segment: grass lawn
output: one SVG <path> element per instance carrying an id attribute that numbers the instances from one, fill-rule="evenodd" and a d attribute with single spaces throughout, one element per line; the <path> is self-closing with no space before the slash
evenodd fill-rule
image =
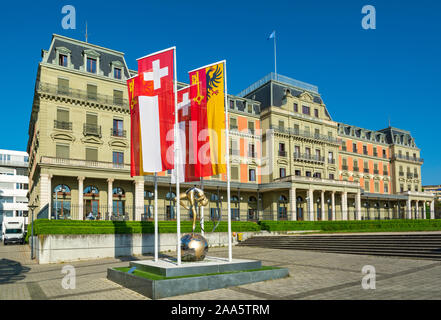
<path id="1" fill-rule="evenodd" d="M 254 269 L 239 271 L 235 271 L 219 273 L 210 273 L 191 275 L 171 277 L 167 277 L 163 276 L 153 273 L 139 270 L 135 270 L 132 274 L 136 276 L 142 277 L 151 280 L 163 280 L 174 279 L 185 278 L 205 276 L 228 274 L 241 273 L 245 272 L 262 271 L 269 270 L 280 269 L 279 267 L 263 266 L 259 269 Z M 113 269 L 124 272 L 128 272 L 130 269 L 130 267 L 118 267 Z"/>

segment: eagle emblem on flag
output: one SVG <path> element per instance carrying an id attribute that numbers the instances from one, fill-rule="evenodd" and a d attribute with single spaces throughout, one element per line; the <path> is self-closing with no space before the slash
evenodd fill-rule
<path id="1" fill-rule="evenodd" d="M 222 71 L 218 64 L 216 67 L 212 67 L 207 71 L 206 75 L 207 95 L 207 100 L 210 99 L 211 95 L 216 95 L 218 94 L 218 90 L 216 90 L 218 87 L 221 81 L 222 77 Z"/>

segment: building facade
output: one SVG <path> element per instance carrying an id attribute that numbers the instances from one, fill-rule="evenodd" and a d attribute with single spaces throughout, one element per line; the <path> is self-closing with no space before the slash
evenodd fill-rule
<path id="1" fill-rule="evenodd" d="M 28 201 L 27 197 L 28 189 L 28 154 L 25 152 L 0 149 L 0 227 L 4 217 L 9 217 L 28 216 Z"/>
<path id="2" fill-rule="evenodd" d="M 364 129 L 334 121 L 315 86 L 279 75 L 270 74 L 238 94 L 228 96 L 230 139 L 231 191 L 231 215 L 234 220 L 359 220 L 363 219 L 426 218 L 426 207 L 433 208 L 433 194 L 421 191 L 421 155 L 410 132 L 392 127 L 376 131 Z M 38 68 L 33 106 L 29 126 L 29 201 L 38 206 L 39 215 L 56 219 L 60 218 L 83 219 L 88 216 L 103 219 L 122 216 L 134 220 L 153 219 L 153 176 L 130 178 L 130 116 L 127 98 L 126 79 L 137 73 L 127 68 L 123 53 L 58 35 L 53 35 L 50 48 L 42 51 L 42 58 Z M 208 195 L 210 202 L 203 215 L 216 220 L 219 214 L 226 220 L 226 174 L 220 174 L 196 183 L 183 184 L 182 188 L 200 184 Z M 158 209 L 161 219 L 175 219 L 174 188 L 168 171 L 158 174 Z M 181 211 L 182 219 L 191 218 L 189 213 Z"/>

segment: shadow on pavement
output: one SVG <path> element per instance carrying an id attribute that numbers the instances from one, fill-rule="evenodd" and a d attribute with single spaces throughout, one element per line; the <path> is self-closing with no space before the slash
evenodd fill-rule
<path id="1" fill-rule="evenodd" d="M 24 266 L 19 263 L 19 262 L 3 258 L 3 259 L 0 260 L 0 285 L 3 284 L 13 283 L 21 280 L 25 278 L 25 273 L 29 272 L 30 268 Z"/>

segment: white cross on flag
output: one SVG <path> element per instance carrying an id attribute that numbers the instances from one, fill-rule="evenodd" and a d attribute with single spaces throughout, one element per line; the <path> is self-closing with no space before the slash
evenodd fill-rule
<path id="1" fill-rule="evenodd" d="M 139 112 L 139 121 L 141 142 L 140 148 L 142 172 L 161 172 L 167 170 L 173 169 L 174 163 L 173 139 L 167 139 L 167 133 L 173 133 L 175 108 L 174 83 L 174 60 L 175 48 L 170 48 L 138 59 L 139 93 L 138 92 Z"/>

